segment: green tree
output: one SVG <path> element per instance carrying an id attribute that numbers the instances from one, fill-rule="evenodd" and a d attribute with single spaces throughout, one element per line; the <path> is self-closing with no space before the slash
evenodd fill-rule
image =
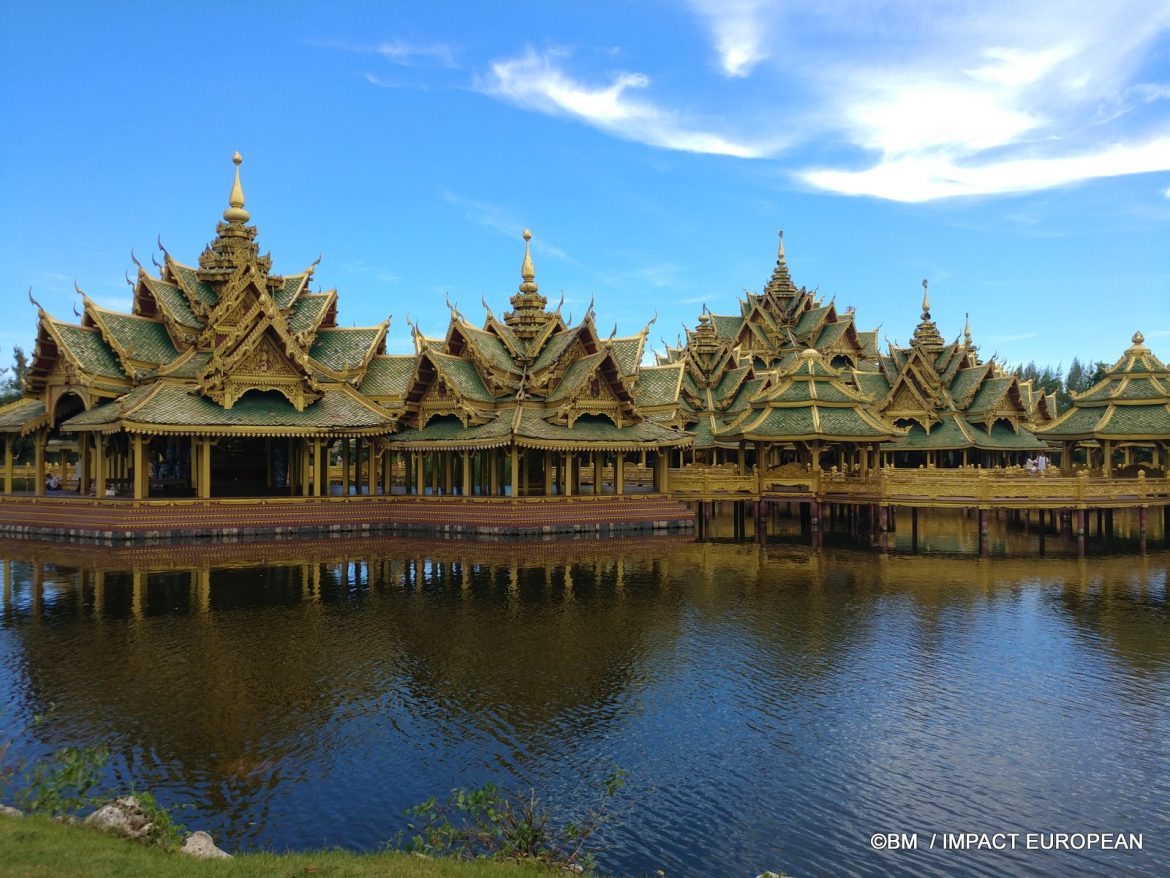
<path id="1" fill-rule="evenodd" d="M 20 398 L 23 393 L 24 382 L 29 368 L 26 354 L 20 346 L 15 346 L 13 350 L 14 362 L 11 368 L 3 370 L 3 378 L 0 382 L 0 404 L 6 404 Z"/>

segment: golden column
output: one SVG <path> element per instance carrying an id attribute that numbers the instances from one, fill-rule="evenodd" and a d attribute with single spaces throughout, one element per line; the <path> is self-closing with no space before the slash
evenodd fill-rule
<path id="1" fill-rule="evenodd" d="M 5 486 L 5 493 L 12 494 L 14 489 L 13 485 L 14 477 L 14 435 L 8 432 L 5 436 L 4 482 Z"/>
<path id="2" fill-rule="evenodd" d="M 146 459 L 146 443 L 142 434 L 135 433 L 132 440 L 133 464 L 133 497 L 137 500 L 145 499 L 149 492 L 149 477 Z"/>
<path id="3" fill-rule="evenodd" d="M 41 428 L 35 432 L 35 454 L 34 495 L 43 496 L 45 492 L 45 447 L 47 440 L 47 428 Z"/>
<path id="4" fill-rule="evenodd" d="M 618 451 L 615 454 L 615 466 L 614 493 L 621 496 L 624 492 L 624 452 Z"/>

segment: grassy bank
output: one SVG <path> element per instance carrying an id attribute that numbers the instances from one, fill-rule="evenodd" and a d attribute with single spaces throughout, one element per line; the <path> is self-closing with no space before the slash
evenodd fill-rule
<path id="1" fill-rule="evenodd" d="M 548 878 L 550 871 L 506 863 L 423 858 L 403 853 L 356 854 L 338 851 L 286 854 L 257 853 L 240 855 L 230 860 L 205 861 L 112 837 L 85 828 L 65 826 L 42 817 L 13 818 L 0 816 L 0 874 L 8 878 L 125 878 L 129 876 L 150 876 L 154 878 L 250 878 L 256 876 L 322 876 L 328 878 L 375 876 L 385 878 Z"/>

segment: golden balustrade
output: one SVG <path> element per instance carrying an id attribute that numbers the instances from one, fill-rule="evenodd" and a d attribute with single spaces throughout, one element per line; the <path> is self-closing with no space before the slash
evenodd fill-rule
<path id="1" fill-rule="evenodd" d="M 1015 508 L 1123 507 L 1170 505 L 1170 477 L 1148 476 L 1142 471 L 1133 477 L 1099 477 L 1083 471 L 1069 477 L 1058 473 L 1028 474 L 1021 469 L 933 469 L 902 470 L 887 468 L 862 474 L 834 471 L 812 471 L 794 467 L 762 472 L 738 473 L 733 466 L 692 466 L 670 470 L 670 494 L 681 500 L 744 500 L 801 499 L 835 503 L 874 503 L 883 505 Z"/>

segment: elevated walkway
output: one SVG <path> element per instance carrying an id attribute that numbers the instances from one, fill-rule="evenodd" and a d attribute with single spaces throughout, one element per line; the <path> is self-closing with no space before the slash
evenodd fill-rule
<path id="1" fill-rule="evenodd" d="M 217 537 L 404 531 L 453 535 L 517 537 L 558 534 L 617 533 L 691 528 L 695 515 L 681 502 L 663 494 L 600 495 L 596 496 L 509 498 L 505 497 L 407 496 L 294 497 L 202 500 L 188 499 L 133 500 L 108 498 L 9 496 L 0 497 L 0 533 L 124 541 Z"/>

